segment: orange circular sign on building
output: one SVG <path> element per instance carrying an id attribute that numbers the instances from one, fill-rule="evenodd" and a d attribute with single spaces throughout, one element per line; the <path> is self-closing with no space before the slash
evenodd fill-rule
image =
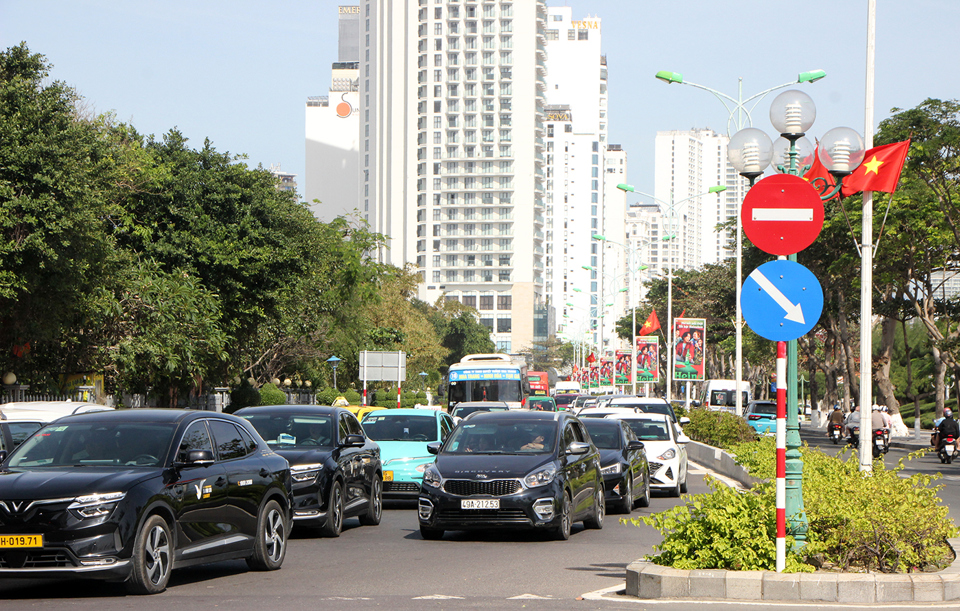
<path id="1" fill-rule="evenodd" d="M 353 113 L 353 109 L 352 105 L 344 99 L 345 94 L 343 94 L 341 99 L 343 100 L 337 105 L 336 110 L 337 116 L 341 118 L 345 118 L 349 117 Z"/>

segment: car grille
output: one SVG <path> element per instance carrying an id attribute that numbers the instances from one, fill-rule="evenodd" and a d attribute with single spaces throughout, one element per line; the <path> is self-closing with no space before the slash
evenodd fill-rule
<path id="1" fill-rule="evenodd" d="M 477 495 L 492 496 L 503 496 L 513 494 L 519 491 L 521 488 L 520 482 L 515 479 L 505 479 L 503 480 L 480 481 L 466 480 L 447 480 L 444 484 L 444 489 L 447 493 L 459 496 L 473 496 Z"/>
<path id="2" fill-rule="evenodd" d="M 411 482 L 384 482 L 383 492 L 388 493 L 399 493 L 401 492 L 418 493 L 421 487 L 417 483 Z"/>
<path id="3" fill-rule="evenodd" d="M 653 462 L 649 462 L 649 472 L 650 474 L 654 474 L 664 465 L 661 463 Z"/>
<path id="4" fill-rule="evenodd" d="M 0 552 L 0 568 L 7 569 L 61 568 L 66 567 L 74 567 L 75 565 L 67 554 L 61 551 L 49 550 L 9 550 Z"/>
<path id="5" fill-rule="evenodd" d="M 437 522 L 460 523 L 477 523 L 492 522 L 527 523 L 530 521 L 522 509 L 486 510 L 473 510 L 450 509 L 437 512 Z"/>

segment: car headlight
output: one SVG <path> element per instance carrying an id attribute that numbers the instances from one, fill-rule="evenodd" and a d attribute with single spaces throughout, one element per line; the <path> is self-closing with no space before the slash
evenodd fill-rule
<path id="1" fill-rule="evenodd" d="M 668 460 L 673 459 L 676 455 L 675 449 L 671 448 L 658 457 L 661 460 Z"/>
<path id="2" fill-rule="evenodd" d="M 115 492 L 111 493 L 106 493 L 86 495 L 78 497 L 67 508 L 77 517 L 81 519 L 86 519 L 106 516 L 110 514 L 117 505 L 125 496 L 126 492 Z"/>
<path id="3" fill-rule="evenodd" d="M 436 468 L 432 465 L 427 465 L 424 471 L 423 481 L 423 485 L 435 488 L 439 488 L 441 485 L 441 477 Z"/>
<path id="4" fill-rule="evenodd" d="M 617 462 L 609 466 L 601 468 L 601 475 L 613 475 L 621 473 L 621 463 Z"/>
<path id="5" fill-rule="evenodd" d="M 315 479 L 324 466 L 321 464 L 308 464 L 304 465 L 291 466 L 291 477 L 296 482 L 305 482 Z"/>
<path id="6" fill-rule="evenodd" d="M 423 463 L 416 466 L 415 470 L 420 473 L 424 473 L 427 468 L 430 464 L 431 463 Z"/>
<path id="7" fill-rule="evenodd" d="M 550 464 L 527 475 L 524 479 L 524 483 L 528 488 L 532 488 L 549 484 L 555 479 L 557 472 L 556 465 Z"/>

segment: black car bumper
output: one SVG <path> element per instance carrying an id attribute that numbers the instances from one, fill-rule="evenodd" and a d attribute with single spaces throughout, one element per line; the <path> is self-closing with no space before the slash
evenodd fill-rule
<path id="1" fill-rule="evenodd" d="M 559 482 L 555 481 L 550 484 L 530 489 L 522 489 L 516 493 L 499 497 L 485 496 L 460 496 L 451 494 L 441 489 L 423 486 L 419 497 L 418 516 L 421 527 L 445 530 L 463 530 L 504 528 L 508 529 L 549 528 L 558 526 L 560 522 L 560 510 L 563 497 L 563 488 Z M 465 509 L 461 503 L 465 500 L 492 500 L 499 500 L 499 509 Z"/>
<path id="2" fill-rule="evenodd" d="M 609 475 L 605 475 L 603 479 L 604 493 L 604 498 L 606 503 L 612 503 L 621 501 L 624 498 L 622 493 L 626 491 L 626 479 L 623 473 Z"/>

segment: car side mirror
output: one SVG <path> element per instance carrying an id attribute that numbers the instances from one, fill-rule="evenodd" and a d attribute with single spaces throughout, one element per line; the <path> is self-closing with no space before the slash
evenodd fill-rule
<path id="1" fill-rule="evenodd" d="M 213 451 L 209 450 L 189 450 L 183 460 L 176 462 L 177 466 L 206 466 L 215 463 Z"/>
<path id="2" fill-rule="evenodd" d="M 690 406 L 693 407 L 700 407 L 701 405 L 700 401 L 696 400 L 691 400 L 690 402 Z"/>
<path id="3" fill-rule="evenodd" d="M 680 444 L 685 444 L 690 443 L 691 439 L 687 436 L 683 434 L 681 434 L 677 436 L 677 443 Z"/>
<path id="4" fill-rule="evenodd" d="M 439 453 L 442 443 L 440 442 L 432 442 L 427 444 L 427 449 L 428 453 L 435 455 Z"/>
<path id="5" fill-rule="evenodd" d="M 5 450 L 0 450 L 0 463 L 2 463 L 6 458 L 8 454 L 9 453 Z"/>
<path id="6" fill-rule="evenodd" d="M 365 445 L 366 441 L 365 437 L 363 435 L 355 434 L 351 434 L 346 436 L 341 446 L 348 447 L 361 447 Z"/>
<path id="7" fill-rule="evenodd" d="M 679 423 L 681 426 L 687 424 L 689 424 L 691 421 L 689 417 L 684 416 L 679 419 Z"/>
<path id="8" fill-rule="evenodd" d="M 628 442 L 627 446 L 627 450 L 629 451 L 644 450 L 645 448 L 644 443 L 637 440 L 633 440 Z"/>
<path id="9" fill-rule="evenodd" d="M 587 453 L 590 448 L 590 444 L 582 442 L 572 442 L 567 446 L 566 453 L 568 455 L 582 455 Z"/>

